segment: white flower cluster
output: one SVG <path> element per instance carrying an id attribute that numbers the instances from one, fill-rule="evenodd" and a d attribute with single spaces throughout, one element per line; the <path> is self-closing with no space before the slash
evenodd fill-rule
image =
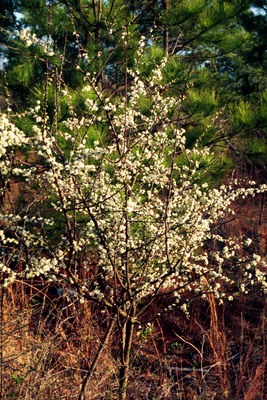
<path id="1" fill-rule="evenodd" d="M 21 39 L 26 42 L 26 46 L 28 47 L 32 45 L 31 44 L 35 43 L 36 45 L 39 41 L 36 35 L 37 34 L 32 34 L 27 30 L 25 29 L 21 32 L 20 37 Z"/>
<path id="2" fill-rule="evenodd" d="M 30 47 L 33 43 L 42 47 L 44 52 L 49 56 L 53 56 L 54 54 L 52 47 L 53 46 L 51 42 L 43 39 L 38 39 L 35 33 L 31 33 L 29 30 L 25 29 L 20 33 L 20 39 L 24 41 L 27 47 Z"/>
<path id="3" fill-rule="evenodd" d="M 2 176 L 8 175 L 11 171 L 12 167 L 12 163 L 10 157 L 7 156 L 8 151 L 14 152 L 15 147 L 21 147 L 27 145 L 28 141 L 24 133 L 19 130 L 13 123 L 11 123 L 6 115 L 2 114 L 0 117 L 0 168 Z"/>
<path id="4" fill-rule="evenodd" d="M 27 143 L 27 139 L 23 132 L 20 131 L 14 124 L 10 122 L 6 115 L 2 114 L 1 116 L 0 114 L 0 157 L 1 157 L 5 154 L 8 147 L 21 146 Z"/>

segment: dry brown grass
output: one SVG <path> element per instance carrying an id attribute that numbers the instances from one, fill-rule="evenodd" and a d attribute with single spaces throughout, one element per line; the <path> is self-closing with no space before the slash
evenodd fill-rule
<path id="1" fill-rule="evenodd" d="M 133 356 L 128 389 L 128 399 L 186 400 L 203 399 L 263 400 L 267 396 L 265 337 L 266 311 L 263 299 L 260 314 L 255 323 L 242 311 L 250 302 L 240 299 L 230 306 L 218 306 L 211 294 L 206 303 L 198 303 L 199 312 L 195 312 L 194 330 L 180 311 L 173 311 L 163 319 L 154 323 L 154 330 L 145 337 L 136 336 L 134 340 Z M 1 375 L 2 379 L 1 400 L 14 398 L 32 400 L 78 399 L 82 383 L 98 347 L 98 341 L 102 338 L 108 318 L 97 309 L 86 303 L 82 305 L 67 301 L 61 298 L 50 299 L 48 287 L 38 291 L 21 284 L 2 293 L 1 350 L 2 348 Z M 116 399 L 118 394 L 117 334 L 115 330 L 108 347 L 102 354 L 92 378 L 86 388 L 86 399 Z M 237 309 L 236 313 L 232 313 L 231 307 Z"/>
<path id="2" fill-rule="evenodd" d="M 32 290 L 32 294 L 25 293 L 25 286 L 21 284 L 14 293 L 14 287 L 2 293 L 1 354 L 1 374 L 2 380 L 1 399 L 17 398 L 30 400 L 35 399 L 74 399 L 78 397 L 83 378 L 97 347 L 97 337 L 101 337 L 101 333 L 97 324 L 92 324 L 90 307 L 86 303 L 82 306 L 60 299 L 52 300 L 48 298 L 47 289 L 43 290 L 43 302 L 40 301 L 42 293 Z M 103 354 L 95 373 L 94 382 L 88 388 L 88 398 L 97 398 L 94 393 L 100 393 L 107 384 L 107 380 L 115 372 L 107 354 Z"/>

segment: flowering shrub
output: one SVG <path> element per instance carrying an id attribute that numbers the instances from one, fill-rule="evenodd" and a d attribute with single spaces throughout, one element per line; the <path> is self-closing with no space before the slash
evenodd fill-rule
<path id="1" fill-rule="evenodd" d="M 87 110 L 82 118 L 74 112 L 59 129 L 55 113 L 53 122 L 46 116 L 46 105 L 37 104 L 29 113 L 35 122 L 30 133 L 26 134 L 16 127 L 13 116 L 1 115 L 0 164 L 3 181 L 2 194 L 7 191 L 7 183 L 18 178 L 32 194 L 21 209 L 13 204 L 2 206 L 0 239 L 1 243 L 0 266 L 2 286 L 6 287 L 16 280 L 41 277 L 61 287 L 71 286 L 77 290 L 79 301 L 91 300 L 108 309 L 112 318 L 121 321 L 122 343 L 121 377 L 122 387 L 126 385 L 132 334 L 155 297 L 172 294 L 175 300 L 168 308 L 179 307 L 188 315 L 188 302 L 184 301 L 183 292 L 189 299 L 212 292 L 221 303 L 225 297 L 230 300 L 239 292 L 247 293 L 254 283 L 259 282 L 265 293 L 267 289 L 264 260 L 255 254 L 247 258 L 241 255 L 237 238 L 225 239 L 214 232 L 214 228 L 217 222 L 233 212 L 230 206 L 238 198 L 266 191 L 266 184 L 256 188 L 252 181 L 250 189 L 240 188 L 238 184 L 211 189 L 201 178 L 209 172 L 201 167 L 202 161 L 211 156 L 213 149 L 200 147 L 199 142 L 191 149 L 185 148 L 186 132 L 179 121 L 185 95 L 173 97 L 166 95 L 162 72 L 167 62 L 165 57 L 146 81 L 141 80 L 138 68 L 128 71 L 130 81 L 124 98 L 112 98 L 100 91 L 90 74 L 85 75 L 86 84 L 84 92 L 90 94 L 85 103 Z M 212 239 L 222 244 L 222 250 L 211 253 L 206 245 Z M 232 268 L 239 266 L 243 275 L 238 281 L 233 280 Z M 91 270 L 90 256 L 97 252 L 97 272 Z M 67 88 L 59 89 L 58 96 L 70 96 Z M 142 104 L 144 98 L 149 105 L 145 112 Z M 47 80 L 47 92 L 54 82 Z M 98 139 L 87 143 L 92 134 Z M 29 34 L 25 34 L 25 41 L 30 41 Z M 21 262 L 22 269 L 15 268 Z"/>

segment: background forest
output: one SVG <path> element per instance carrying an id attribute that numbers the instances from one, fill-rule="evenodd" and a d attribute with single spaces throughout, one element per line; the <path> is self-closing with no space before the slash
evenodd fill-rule
<path id="1" fill-rule="evenodd" d="M 3 0 L 0 5 L 0 51 L 2 59 L 0 73 L 0 344 L 0 399 L 229 399 L 264 400 L 267 394 L 266 373 L 266 188 L 267 146 L 266 1 L 216 0 L 97 0 Z"/>

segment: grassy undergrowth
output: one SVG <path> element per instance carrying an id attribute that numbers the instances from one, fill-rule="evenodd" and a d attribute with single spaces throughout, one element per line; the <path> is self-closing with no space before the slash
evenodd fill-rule
<path id="1" fill-rule="evenodd" d="M 247 300 L 240 298 L 232 303 L 218 306 L 211 294 L 205 302 L 198 299 L 192 306 L 190 319 L 186 319 L 180 311 L 171 311 L 149 326 L 144 327 L 142 333 L 135 337 L 129 384 L 128 399 L 244 399 L 248 400 L 265 399 L 267 394 L 266 375 L 266 301 L 255 292 Z M 20 283 L 17 287 L 13 286 L 1 294 L 1 399 L 78 399 L 82 385 L 104 331 L 110 322 L 108 315 L 104 315 L 101 310 L 87 303 L 79 304 L 64 295 L 60 297 L 54 296 L 54 288 Z M 95 371 L 86 389 L 86 399 L 116 399 L 118 392 L 118 353 L 117 346 L 118 336 L 115 329 L 99 361 Z M 162 303 L 153 306 L 161 310 L 167 305 Z"/>

